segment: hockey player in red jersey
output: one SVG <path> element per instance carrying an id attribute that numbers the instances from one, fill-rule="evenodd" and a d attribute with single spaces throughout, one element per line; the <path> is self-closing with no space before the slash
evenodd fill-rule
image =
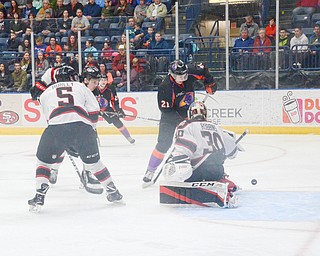
<path id="1" fill-rule="evenodd" d="M 44 200 L 49 187 L 49 179 L 52 166 L 56 163 L 58 157 L 62 155 L 65 150 L 71 147 L 78 153 L 84 164 L 86 170 L 90 171 L 99 181 L 106 191 L 107 195 L 107 200 L 111 202 L 116 202 L 121 200 L 122 196 L 114 184 L 107 168 L 101 161 L 95 133 L 94 129 L 98 120 L 98 116 L 100 108 L 94 96 L 88 87 L 94 88 L 98 85 L 99 79 L 94 77 L 87 76 L 88 83 L 87 87 L 81 82 L 80 84 L 78 75 L 71 66 L 65 66 L 57 69 L 48 70 L 55 83 L 45 85 L 38 82 L 30 91 L 33 99 L 38 97 L 45 117 L 48 123 L 48 125 L 41 137 L 37 150 L 36 187 L 36 195 L 28 201 L 31 210 L 37 211 L 44 204 Z"/>
<path id="2" fill-rule="evenodd" d="M 119 105 L 119 100 L 116 91 L 114 87 L 107 84 L 107 78 L 102 76 L 100 80 L 99 85 L 94 92 L 96 96 L 100 106 L 100 114 L 109 124 L 113 124 L 123 135 L 132 145 L 135 141 L 131 136 L 127 128 L 120 119 L 125 117 L 125 113 Z"/>
<path id="3" fill-rule="evenodd" d="M 158 89 L 158 106 L 161 112 L 161 117 L 159 127 L 158 142 L 150 157 L 148 167 L 143 179 L 143 187 L 146 187 L 152 184 L 152 179 L 157 168 L 161 163 L 166 153 L 171 146 L 174 133 L 176 126 L 187 117 L 187 113 L 188 107 L 194 102 L 194 83 L 198 80 L 203 80 L 206 87 L 207 92 L 211 94 L 217 90 L 216 85 L 212 76 L 207 69 L 201 64 L 196 67 L 188 67 L 182 60 L 176 60 L 169 64 L 169 73 L 168 75 L 161 84 Z"/>
<path id="4" fill-rule="evenodd" d="M 174 148 L 170 156 L 163 167 L 162 172 L 167 182 L 174 182 L 195 182 L 216 181 L 220 183 L 219 190 L 225 187 L 225 191 L 220 192 L 225 196 L 212 197 L 213 201 L 223 207 L 233 208 L 237 206 L 237 196 L 234 194 L 238 189 L 234 182 L 226 178 L 223 165 L 226 158 L 232 159 L 236 157 L 238 150 L 242 150 L 241 146 L 236 143 L 235 134 L 226 130 L 222 130 L 219 126 L 215 125 L 211 122 L 207 121 L 207 109 L 203 102 L 195 102 L 190 105 L 188 112 L 188 120 L 184 121 L 177 126 L 175 136 Z M 188 196 L 192 197 L 192 193 Z M 170 194 L 165 192 L 164 194 Z"/>

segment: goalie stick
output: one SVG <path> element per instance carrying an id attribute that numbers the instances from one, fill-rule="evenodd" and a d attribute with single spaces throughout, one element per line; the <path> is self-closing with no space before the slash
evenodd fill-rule
<path id="1" fill-rule="evenodd" d="M 147 186 L 144 186 L 144 188 L 152 185 L 156 183 L 156 182 L 160 176 L 162 172 L 163 169 L 161 168 L 159 172 L 156 176 L 150 183 L 149 185 L 149 182 Z M 248 131 L 250 130 L 246 129 L 245 130 L 239 137 L 236 141 L 235 144 L 237 145 L 244 137 L 245 136 L 250 132 Z"/>
<path id="2" fill-rule="evenodd" d="M 86 182 L 82 176 L 72 156 L 67 152 L 68 157 L 74 168 L 80 180 L 80 181 L 87 192 L 94 194 L 102 194 L 103 192 L 103 188 L 92 188 L 88 187 Z"/>

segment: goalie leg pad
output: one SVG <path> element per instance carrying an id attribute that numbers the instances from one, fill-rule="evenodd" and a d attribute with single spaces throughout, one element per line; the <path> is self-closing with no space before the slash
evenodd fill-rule
<path id="1" fill-rule="evenodd" d="M 160 204 L 193 204 L 206 207 L 219 205 L 218 206 L 224 208 L 227 206 L 228 192 L 227 184 L 214 181 L 208 181 L 204 182 L 173 182 L 160 185 Z"/>

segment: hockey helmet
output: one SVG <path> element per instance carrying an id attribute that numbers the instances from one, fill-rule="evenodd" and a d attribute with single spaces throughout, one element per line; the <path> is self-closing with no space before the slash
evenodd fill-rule
<path id="1" fill-rule="evenodd" d="M 172 77 L 177 83 L 181 83 L 187 80 L 188 78 L 188 66 L 181 60 L 175 60 L 169 64 L 169 73 Z"/>
<path id="2" fill-rule="evenodd" d="M 193 102 L 190 106 L 187 113 L 188 117 L 188 119 L 200 119 L 206 120 L 207 118 L 207 109 L 204 103 L 199 101 L 195 101 L 197 102 Z"/>
<path id="3" fill-rule="evenodd" d="M 57 82 L 66 82 L 73 81 L 78 82 L 79 80 L 79 76 L 77 72 L 70 66 L 63 66 L 54 70 L 54 81 Z"/>
<path id="4" fill-rule="evenodd" d="M 88 66 L 84 68 L 83 72 L 82 77 L 87 79 L 89 81 L 91 79 L 97 79 L 101 78 L 100 72 L 98 68 L 94 66 Z"/>

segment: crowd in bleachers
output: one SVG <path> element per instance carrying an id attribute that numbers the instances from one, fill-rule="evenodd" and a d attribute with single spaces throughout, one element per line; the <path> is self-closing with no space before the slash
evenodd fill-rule
<path id="1" fill-rule="evenodd" d="M 169 50 L 167 42 L 162 38 L 165 17 L 171 9 L 171 1 L 152 0 L 99 0 L 88 0 L 88 2 L 79 0 L 45 0 L 41 1 L 33 0 L 13 0 L 0 3 L 0 63 L 5 67 L 0 76 L 0 91 L 28 91 L 31 85 L 31 31 L 34 31 L 35 53 L 36 60 L 35 67 L 36 79 L 40 78 L 44 71 L 50 67 L 69 64 L 79 71 L 78 41 L 77 36 L 79 30 L 81 34 L 81 48 L 83 52 L 83 66 L 94 65 L 100 68 L 105 68 L 112 76 L 111 81 L 123 92 L 126 88 L 126 67 L 125 50 L 128 46 L 132 50 L 156 50 L 152 60 L 168 62 L 163 55 L 159 57 L 164 52 L 156 52 L 164 48 Z M 149 61 L 144 54 L 136 56 L 132 53 L 130 59 L 132 82 L 132 90 L 139 90 L 139 74 L 150 68 Z M 128 30 L 130 44 L 126 46 L 126 30 Z M 28 56 L 29 60 L 23 60 Z"/>
<path id="2" fill-rule="evenodd" d="M 97 66 L 108 79 L 108 83 L 116 86 L 118 91 L 126 91 L 127 71 L 125 53 L 126 49 L 130 47 L 130 69 L 131 91 L 144 90 L 142 79 L 147 79 L 148 75 L 155 79 L 155 72 L 167 73 L 168 63 L 175 58 L 175 47 L 174 34 L 164 34 L 165 17 L 171 12 L 171 6 L 174 1 L 166 0 L 39 0 L 19 0 L 5 1 L 1 0 L 0 5 L 0 92 L 13 91 L 28 91 L 31 85 L 31 30 L 35 35 L 35 76 L 38 80 L 48 68 L 67 64 L 73 66 L 79 73 L 78 30 L 81 34 L 82 67 L 89 65 Z M 239 30 L 240 37 L 235 42 L 230 54 L 230 63 L 232 71 L 261 70 L 275 70 L 275 46 L 276 34 L 279 30 L 280 39 L 279 44 L 280 48 L 279 61 L 280 69 L 287 70 L 292 66 L 296 68 L 320 68 L 320 17 L 318 0 L 303 0 L 297 2 L 297 8 L 293 9 L 293 19 L 292 28 L 283 28 L 277 29 L 274 16 L 268 19 L 268 24 L 259 27 L 260 22 L 255 22 L 252 16 L 248 15 Z M 188 50 L 183 42 L 192 34 L 180 34 L 179 48 L 185 48 L 182 56 L 187 62 L 192 60 L 192 54 L 198 52 L 200 45 L 189 41 Z M 129 35 L 129 45 L 126 45 L 126 29 Z M 209 55 L 212 60 L 212 44 Z M 306 19 L 301 19 L 300 15 L 305 15 Z"/>

